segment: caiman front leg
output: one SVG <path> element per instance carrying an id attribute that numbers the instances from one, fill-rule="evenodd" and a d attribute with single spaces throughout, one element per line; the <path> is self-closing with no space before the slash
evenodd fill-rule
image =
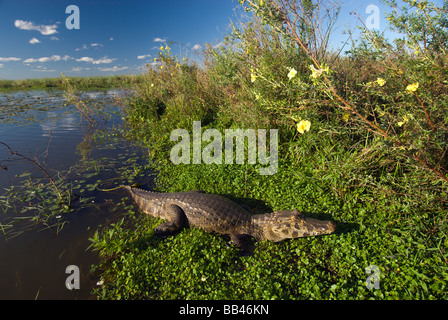
<path id="1" fill-rule="evenodd" d="M 252 254 L 254 249 L 254 246 L 251 235 L 241 234 L 230 234 L 230 238 L 232 243 L 239 249 L 240 254 L 244 255 L 248 255 Z"/>
<path id="2" fill-rule="evenodd" d="M 180 230 L 188 226 L 188 221 L 186 216 L 182 208 L 176 205 L 165 205 L 165 215 L 168 221 L 161 224 L 156 227 L 155 231 L 155 235 L 160 236 L 171 234 Z"/>

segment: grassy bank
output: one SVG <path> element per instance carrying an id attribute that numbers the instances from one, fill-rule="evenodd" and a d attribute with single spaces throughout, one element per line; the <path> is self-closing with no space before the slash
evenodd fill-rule
<path id="1" fill-rule="evenodd" d="M 71 77 L 69 78 L 73 85 L 77 87 L 80 90 L 89 90 L 115 88 L 134 84 L 139 81 L 139 76 L 122 75 L 118 76 L 87 77 Z M 0 92 L 17 91 L 21 90 L 56 89 L 63 90 L 65 87 L 63 77 L 59 77 L 57 78 L 25 79 L 19 80 L 0 80 Z"/>
<path id="2" fill-rule="evenodd" d="M 163 240 L 153 237 L 154 227 L 160 222 L 137 213 L 134 206 L 127 207 L 127 217 L 95 235 L 93 245 L 105 260 L 98 268 L 105 284 L 95 292 L 103 299 L 368 299 L 446 299 L 448 275 L 447 199 L 448 171 L 448 128 L 446 20 L 447 7 L 438 8 L 426 3 L 406 1 L 388 21 L 403 36 L 403 40 L 391 41 L 365 28 L 362 37 L 344 54 L 328 51 L 327 44 L 329 30 L 321 30 L 324 25 L 331 26 L 338 15 L 335 7 L 319 13 L 315 1 L 274 1 L 247 0 L 244 5 L 251 15 L 244 24 L 235 25 L 223 46 L 206 50 L 204 67 L 177 60 L 168 46 L 161 48 L 157 68 L 150 68 L 133 92 L 120 101 L 126 116 L 129 135 L 149 148 L 155 170 L 159 172 L 156 189 L 163 191 L 203 190 L 227 196 L 249 207 L 253 213 L 296 208 L 309 216 L 336 221 L 338 228 L 333 235 L 289 240 L 279 243 L 265 242 L 257 243 L 253 256 L 239 257 L 237 249 L 227 244 L 228 239 L 193 229 Z M 170 141 L 170 132 L 183 127 L 191 133 L 193 121 L 201 121 L 203 129 L 214 128 L 223 133 L 228 128 L 279 129 L 279 166 L 276 174 L 262 176 L 258 171 L 260 164 L 172 164 L 169 151 L 178 142 Z M 379 289 L 366 285 L 370 275 L 379 279 Z M 314 23 L 312 17 L 321 15 L 327 23 Z M 372 266 L 377 272 L 365 271 Z M 202 141 L 203 148 L 210 142 Z"/>

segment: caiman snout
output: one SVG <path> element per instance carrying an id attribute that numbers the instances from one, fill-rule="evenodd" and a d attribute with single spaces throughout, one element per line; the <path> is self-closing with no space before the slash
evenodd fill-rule
<path id="1" fill-rule="evenodd" d="M 303 219 L 305 220 L 304 225 L 309 231 L 311 236 L 318 235 L 330 234 L 336 230 L 336 225 L 334 222 L 330 221 L 326 221 L 309 218 L 304 217 Z"/>
<path id="2" fill-rule="evenodd" d="M 279 211 L 269 214 L 270 217 L 264 221 L 264 238 L 277 242 L 286 239 L 330 234 L 335 231 L 336 227 L 335 223 L 331 221 L 325 221 L 306 217 L 297 210 L 291 211 Z"/>

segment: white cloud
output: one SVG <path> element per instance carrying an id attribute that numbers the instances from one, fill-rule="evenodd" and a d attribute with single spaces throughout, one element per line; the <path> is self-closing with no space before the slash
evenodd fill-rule
<path id="1" fill-rule="evenodd" d="M 151 55 L 149 54 L 145 54 L 147 55 L 141 55 L 137 56 L 137 59 L 143 59 L 151 57 Z"/>
<path id="2" fill-rule="evenodd" d="M 115 39 L 112 37 L 110 37 L 109 40 L 112 41 Z"/>
<path id="3" fill-rule="evenodd" d="M 23 63 L 41 62 L 47 62 L 52 60 L 55 61 L 60 60 L 61 56 L 54 56 L 53 58 L 49 57 L 45 57 L 34 59 L 36 58 L 29 58 L 23 61 Z"/>
<path id="4" fill-rule="evenodd" d="M 29 40 L 29 43 L 32 44 L 40 43 L 40 41 L 36 38 L 33 37 L 33 38 Z"/>
<path id="5" fill-rule="evenodd" d="M 104 72 L 109 71 L 116 72 L 114 71 L 119 71 L 124 70 L 129 68 L 127 67 L 121 67 L 121 68 L 117 66 L 115 66 L 111 68 L 99 68 L 99 70 Z"/>
<path id="6" fill-rule="evenodd" d="M 92 58 L 88 57 L 81 57 L 83 58 L 76 59 L 76 61 L 81 62 L 89 62 L 93 63 L 93 61 L 96 61 Z"/>
<path id="7" fill-rule="evenodd" d="M 36 25 L 32 22 L 21 20 L 15 20 L 14 23 L 15 27 L 16 27 L 22 30 L 34 30 L 39 32 L 43 35 L 49 35 L 57 33 L 57 24 L 51 25 Z"/>
<path id="8" fill-rule="evenodd" d="M 161 38 L 157 37 L 152 40 L 155 42 L 166 42 L 166 38 Z"/>
<path id="9" fill-rule="evenodd" d="M 154 62 L 150 62 L 149 65 L 153 67 L 156 67 L 163 64 L 159 61 L 152 61 Z"/>
<path id="10" fill-rule="evenodd" d="M 42 57 L 37 59 L 31 58 L 24 60 L 24 63 L 42 62 L 46 62 L 51 61 L 51 58 L 50 57 Z"/>
<path id="11" fill-rule="evenodd" d="M 75 51 L 86 50 L 87 49 L 87 45 L 86 44 L 82 44 L 84 45 L 80 48 L 76 48 Z"/>
<path id="12" fill-rule="evenodd" d="M 48 39 L 53 40 L 59 40 L 59 38 L 55 36 L 52 36 Z"/>
<path id="13" fill-rule="evenodd" d="M 0 61 L 3 62 L 15 61 L 19 61 L 22 59 L 20 58 L 15 57 L 11 57 L 5 58 L 7 57 L 0 57 Z"/>
<path id="14" fill-rule="evenodd" d="M 4 65 L 5 64 L 0 64 L 0 68 L 2 68 Z"/>
<path id="15" fill-rule="evenodd" d="M 105 63 L 105 64 L 113 62 L 113 61 L 117 59 L 112 59 L 105 57 L 104 57 L 100 59 L 96 60 L 90 57 L 81 57 L 83 58 L 76 59 L 76 61 L 81 62 L 88 62 L 94 64 L 101 64 Z"/>
<path id="16" fill-rule="evenodd" d="M 202 46 L 199 44 L 195 44 L 192 49 L 193 50 L 198 50 L 202 49 Z"/>
<path id="17" fill-rule="evenodd" d="M 73 67 L 71 71 L 74 72 L 79 72 L 83 70 L 90 70 L 90 68 L 75 67 Z"/>
<path id="18" fill-rule="evenodd" d="M 50 57 L 43 57 L 35 59 L 36 58 L 30 58 L 23 61 L 24 63 L 28 63 L 41 62 L 58 61 L 62 60 L 66 61 L 73 58 L 67 55 L 66 54 L 63 58 L 59 55 L 53 55 Z"/>
<path id="19" fill-rule="evenodd" d="M 46 68 L 48 67 L 38 66 L 37 65 L 36 69 L 31 69 L 31 71 L 40 72 L 54 72 L 57 70 L 51 70 Z"/>
<path id="20" fill-rule="evenodd" d="M 74 50 L 78 51 L 82 50 L 86 50 L 90 47 L 97 48 L 104 47 L 104 45 L 99 43 L 91 43 L 90 45 L 82 44 L 84 45 L 80 48 L 77 48 Z"/>

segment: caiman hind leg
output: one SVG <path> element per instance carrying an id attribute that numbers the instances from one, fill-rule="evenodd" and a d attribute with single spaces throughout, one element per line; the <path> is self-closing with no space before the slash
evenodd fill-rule
<path id="1" fill-rule="evenodd" d="M 165 210 L 165 214 L 168 221 L 165 222 L 157 226 L 155 230 L 155 235 L 159 236 L 163 236 L 171 234 L 181 230 L 182 229 L 188 227 L 188 221 L 186 216 L 182 208 L 176 205 L 170 204 L 172 205 L 166 205 Z"/>

